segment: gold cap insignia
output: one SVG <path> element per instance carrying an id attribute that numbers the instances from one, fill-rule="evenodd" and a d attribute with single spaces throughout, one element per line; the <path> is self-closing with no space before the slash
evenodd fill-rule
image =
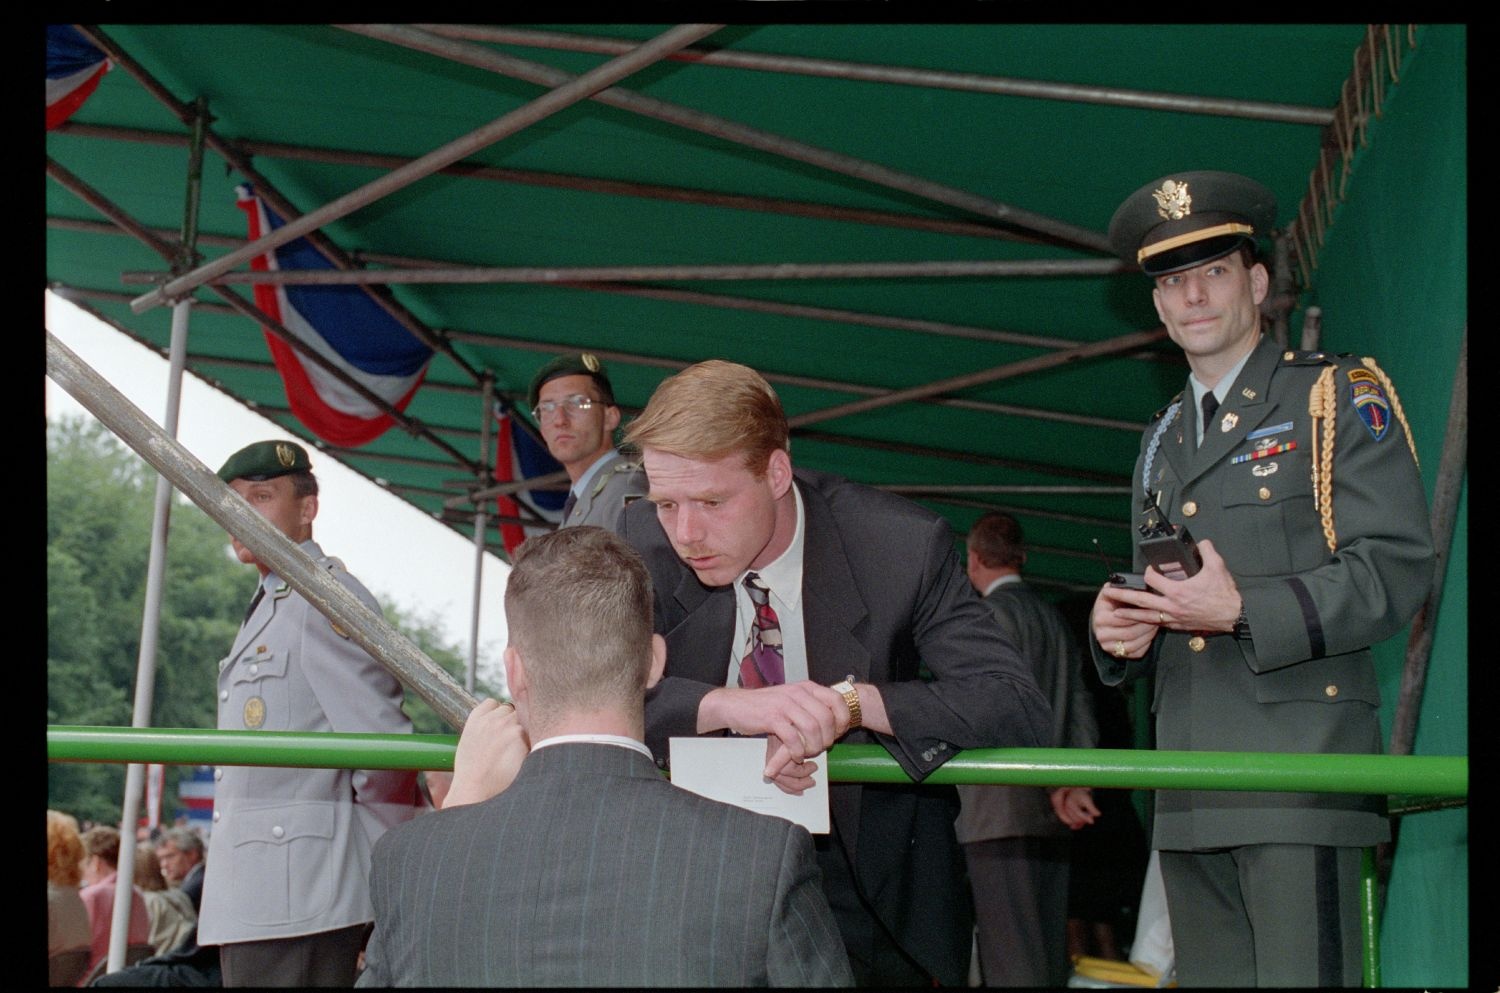
<path id="1" fill-rule="evenodd" d="M 583 364 L 591 373 L 598 373 L 600 370 L 600 363 L 596 356 L 591 353 L 583 352 L 580 357 Z"/>
<path id="2" fill-rule="evenodd" d="M 286 468 L 290 468 L 295 464 L 296 456 L 294 449 L 289 445 L 282 443 L 278 443 L 275 449 L 277 458 L 280 464 Z"/>
<path id="3" fill-rule="evenodd" d="M 250 729 L 258 729 L 264 724 L 266 713 L 265 703 L 262 698 L 255 696 L 248 699 L 244 705 L 243 716 L 244 726 Z"/>
<path id="4" fill-rule="evenodd" d="M 1179 183 L 1170 179 L 1165 181 L 1159 189 L 1152 193 L 1158 205 L 1158 213 L 1162 218 L 1170 220 L 1179 220 L 1190 215 L 1192 200 L 1186 183 Z"/>

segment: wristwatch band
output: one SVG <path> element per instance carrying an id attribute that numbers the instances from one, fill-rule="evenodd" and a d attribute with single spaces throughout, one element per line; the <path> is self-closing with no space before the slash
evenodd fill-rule
<path id="1" fill-rule="evenodd" d="M 861 710 L 859 697 L 854 685 L 855 676 L 851 674 L 847 676 L 840 683 L 834 684 L 831 688 L 842 695 L 847 705 L 850 717 L 849 730 L 861 727 Z"/>
<path id="2" fill-rule="evenodd" d="M 1251 640 L 1251 634 L 1248 619 L 1243 604 L 1232 630 L 1232 636 L 1237 640 Z"/>

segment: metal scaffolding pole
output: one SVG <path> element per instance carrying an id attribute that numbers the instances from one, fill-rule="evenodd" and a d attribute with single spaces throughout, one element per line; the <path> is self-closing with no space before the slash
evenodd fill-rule
<path id="1" fill-rule="evenodd" d="M 789 418 L 788 423 L 793 428 L 948 392 L 994 382 L 1086 359 L 1139 348 L 1164 339 L 1168 335 L 1164 327 L 1147 331 L 1136 332 L 1001 366 L 888 393 L 884 396 L 854 402 Z"/>
<path id="2" fill-rule="evenodd" d="M 461 162 L 441 168 L 437 173 L 470 179 L 537 186 L 777 214 L 823 220 L 926 231 L 934 233 L 1034 243 L 1039 239 L 978 222 L 841 206 L 668 185 L 563 174 Z M 413 161 L 411 157 L 303 146 L 239 138 L 234 144 L 248 155 L 393 170 Z M 54 132 L 79 137 L 164 145 L 183 144 L 182 136 L 149 130 L 67 121 Z M 348 256 L 354 261 L 379 261 L 379 254 L 353 250 Z"/>
<path id="3" fill-rule="evenodd" d="M 673 54 L 670 60 L 715 66 L 1013 96 L 1322 126 L 1334 121 L 1332 109 L 1276 103 L 1197 96 L 1088 85 L 1036 81 L 971 73 L 943 71 L 754 52 L 741 52 L 690 47 Z M 411 26 L 448 38 L 610 55 L 627 49 L 635 43 L 623 39 L 487 25 L 417 24 Z"/>
<path id="4" fill-rule="evenodd" d="M 211 285 L 249 284 L 260 285 L 471 284 L 502 284 L 664 281 L 730 281 L 812 279 L 987 278 L 1006 277 L 1082 277 L 1129 273 L 1134 268 L 1119 260 L 946 260 L 903 262 L 844 262 L 695 265 L 590 266 L 578 267 L 490 267 L 478 266 L 357 270 L 281 270 L 225 272 L 205 277 L 201 282 Z M 121 279 L 128 285 L 159 281 L 160 272 L 124 272 Z"/>
<path id="5" fill-rule="evenodd" d="M 477 664 L 486 529 L 486 507 L 482 501 L 474 500 L 474 529 L 475 562 L 472 595 L 469 651 L 467 660 L 465 688 L 470 694 L 474 694 Z M 494 402 L 494 376 L 487 371 L 482 380 L 480 460 L 486 471 L 476 475 L 476 483 L 483 485 L 488 475 L 491 427 L 495 420 L 492 413 Z"/>
<path id="6" fill-rule="evenodd" d="M 1112 254 L 1104 234 L 863 160 L 827 150 L 711 115 L 615 87 L 592 94 L 592 99 L 611 106 L 813 166 L 951 206 L 985 218 L 1059 240 L 1074 246 Z M 452 41 L 404 26 L 384 25 L 341 25 L 351 31 L 494 72 L 546 86 L 559 86 L 576 77 L 555 68 L 509 56 L 482 46 Z"/>
<path id="7" fill-rule="evenodd" d="M 94 370 L 47 332 L 47 375 L 64 389 L 231 535 L 235 536 L 318 610 L 427 703 L 443 719 L 460 731 L 476 701 L 403 635 L 358 599 L 250 506 L 185 448 L 169 437 Z"/>
<path id="8" fill-rule="evenodd" d="M 405 166 L 288 223 L 251 244 L 173 280 L 132 302 L 132 311 L 140 313 L 190 291 L 215 276 L 220 275 L 253 258 L 403 188 L 467 155 L 513 134 L 662 59 L 667 53 L 717 31 L 721 24 L 689 24 L 675 27 L 624 55 L 578 77 L 465 136 L 460 137 Z"/>
<path id="9" fill-rule="evenodd" d="M 264 200 L 285 220 L 295 220 L 302 213 L 263 175 L 255 168 L 248 152 L 219 136 L 204 122 L 204 141 L 232 167 L 252 182 Z M 74 25 L 182 122 L 192 125 L 189 105 L 182 103 L 95 25 Z M 468 366 L 442 337 L 428 328 L 380 287 L 367 287 L 362 290 L 378 305 L 427 346 L 447 356 L 477 380 L 478 373 Z M 322 232 L 313 231 L 306 234 L 308 242 L 335 266 L 342 269 L 352 268 L 357 264 Z"/>
<path id="10" fill-rule="evenodd" d="M 270 330 L 306 359 L 312 362 L 386 414 L 415 437 L 422 437 L 447 454 L 456 462 L 472 469 L 474 464 L 460 452 L 436 437 L 417 420 L 408 416 L 377 395 L 257 307 L 224 287 L 211 287 L 212 291 L 237 312 Z M 48 176 L 169 261 L 177 255 L 174 247 L 158 237 L 60 164 L 49 158 L 46 163 Z"/>

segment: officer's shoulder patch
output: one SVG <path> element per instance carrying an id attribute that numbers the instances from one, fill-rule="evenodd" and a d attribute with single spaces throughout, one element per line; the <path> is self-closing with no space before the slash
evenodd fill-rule
<path id="1" fill-rule="evenodd" d="M 1382 440 L 1389 430 L 1391 410 L 1390 400 L 1379 377 L 1367 367 L 1361 365 L 1346 371 L 1349 399 L 1359 417 L 1376 441 Z"/>
<path id="2" fill-rule="evenodd" d="M 1170 411 L 1174 405 L 1179 403 L 1183 394 L 1179 392 L 1170 401 L 1155 412 L 1151 417 L 1149 422 L 1154 423 L 1158 421 Z"/>

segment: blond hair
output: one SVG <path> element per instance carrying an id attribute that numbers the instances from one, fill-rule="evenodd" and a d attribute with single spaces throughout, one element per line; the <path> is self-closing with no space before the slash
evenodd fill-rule
<path id="1" fill-rule="evenodd" d="M 70 815 L 48 808 L 47 822 L 48 881 L 57 885 L 77 887 L 82 877 L 82 864 L 85 853 L 79 834 L 77 820 Z"/>
<path id="2" fill-rule="evenodd" d="M 588 710 L 625 706 L 640 708 L 652 662 L 652 585 L 643 561 L 631 546 L 610 532 L 594 526 L 577 526 L 530 538 L 517 550 L 503 600 L 511 645 L 522 654 L 537 711 Z"/>
<path id="3" fill-rule="evenodd" d="M 627 428 L 624 443 L 643 450 L 649 448 L 696 461 L 717 461 L 737 452 L 742 453 L 745 467 L 758 477 L 763 475 L 772 453 L 777 450 L 789 451 L 789 427 L 778 396 L 766 380 L 747 366 L 720 360 L 711 360 L 697 363 L 660 383 L 643 411 Z"/>

